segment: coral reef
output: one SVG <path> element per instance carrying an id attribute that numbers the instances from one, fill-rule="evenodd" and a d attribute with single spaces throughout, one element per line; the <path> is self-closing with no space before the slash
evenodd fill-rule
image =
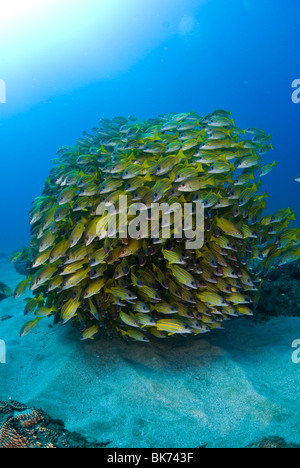
<path id="1" fill-rule="evenodd" d="M 269 438 L 265 438 L 258 442 L 254 443 L 247 447 L 247 448 L 270 449 L 293 449 L 300 448 L 300 445 L 294 444 L 288 444 L 283 438 L 279 437 L 267 437 Z"/>
<path id="2" fill-rule="evenodd" d="M 104 448 L 111 444 L 111 440 L 101 443 L 89 440 L 77 433 L 67 431 L 62 421 L 53 419 L 40 409 L 33 408 L 16 401 L 0 401 L 0 448 L 76 448 Z M 250 445 L 244 448 L 267 448 L 271 449 L 286 448 L 300 448 L 300 446 L 295 444 L 288 444 L 282 437 L 269 437 L 261 440 Z M 204 449 L 208 447 L 208 444 L 200 446 L 196 449 Z"/>
<path id="3" fill-rule="evenodd" d="M 50 418 L 47 414 L 40 410 L 29 407 L 21 403 L 14 401 L 0 401 L 0 448 L 103 448 L 111 442 L 101 443 L 89 441 L 77 433 L 67 431 L 64 426 L 63 422 Z"/>

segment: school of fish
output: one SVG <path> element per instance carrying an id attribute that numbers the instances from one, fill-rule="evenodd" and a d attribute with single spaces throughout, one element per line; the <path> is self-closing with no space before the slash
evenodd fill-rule
<path id="1" fill-rule="evenodd" d="M 300 258 L 300 229 L 288 227 L 295 217 L 290 208 L 265 216 L 267 193 L 258 194 L 263 179 L 277 164 L 263 164 L 263 156 L 272 149 L 270 136 L 256 128 L 241 129 L 236 126 L 230 112 L 218 110 L 206 116 L 189 113 L 163 115 L 143 122 L 131 117 L 125 118 L 102 119 L 98 126 L 78 139 L 74 147 L 61 147 L 41 194 L 33 203 L 30 213 L 31 237 L 30 248 L 14 255 L 12 262 L 28 257 L 29 277 L 17 286 L 14 295 L 16 299 L 30 289 L 32 297 L 25 299 L 25 316 L 29 316 L 21 331 L 21 336 L 27 335 L 44 318 L 54 316 L 54 322 L 64 324 L 71 321 L 79 324 L 82 330 L 81 340 L 92 339 L 103 328 L 109 335 L 116 333 L 130 340 L 148 342 L 152 336 L 160 338 L 175 334 L 202 334 L 221 327 L 223 322 L 237 316 L 252 315 L 259 298 L 262 282 L 270 270 Z M 150 214 L 151 203 L 202 203 L 205 208 L 205 243 L 203 249 L 187 250 L 184 238 L 176 239 L 174 217 L 170 221 L 171 233 L 170 239 L 163 239 L 159 234 L 153 239 L 141 231 L 139 238 L 124 238 L 107 213 L 99 213 L 98 206 L 104 202 L 107 207 L 114 206 L 119 215 L 125 210 L 119 203 L 119 195 L 128 195 L 128 205 L 143 203 Z M 134 219 L 128 212 L 128 220 Z"/>

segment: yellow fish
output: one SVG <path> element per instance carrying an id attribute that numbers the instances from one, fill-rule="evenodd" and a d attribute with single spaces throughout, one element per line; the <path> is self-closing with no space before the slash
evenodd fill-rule
<path id="1" fill-rule="evenodd" d="M 141 332 L 139 330 L 131 329 L 127 331 L 119 329 L 121 333 L 122 336 L 128 336 L 134 340 L 136 341 L 143 342 L 149 342 L 149 339 Z"/>
<path id="2" fill-rule="evenodd" d="M 90 266 L 82 269 L 71 275 L 66 277 L 66 279 L 64 280 L 62 289 L 65 290 L 73 287 L 76 286 L 81 283 L 84 279 L 88 278 L 90 270 Z"/>
<path id="3" fill-rule="evenodd" d="M 20 334 L 21 337 L 23 337 L 30 333 L 38 324 L 38 323 L 41 319 L 42 318 L 38 318 L 34 320 L 28 321 L 22 328 Z"/>
<path id="4" fill-rule="evenodd" d="M 121 258 L 128 256 L 134 255 L 135 254 L 139 251 L 142 245 L 142 244 L 141 240 L 132 239 L 127 246 L 123 246 L 119 252 L 119 253 L 118 257 Z"/>
<path id="5" fill-rule="evenodd" d="M 124 312 L 120 312 L 120 318 L 124 323 L 133 327 L 140 328 L 141 326 L 133 317 L 129 315 Z"/>
<path id="6" fill-rule="evenodd" d="M 179 320 L 173 319 L 162 319 L 157 321 L 156 326 L 159 331 L 164 331 L 168 332 L 169 335 L 174 334 L 191 333 L 192 329 L 187 325 Z"/>
<path id="7" fill-rule="evenodd" d="M 93 325 L 84 331 L 81 338 L 81 341 L 88 339 L 94 339 L 94 335 L 98 333 L 98 327 L 97 325 Z"/>
<path id="8" fill-rule="evenodd" d="M 83 299 L 86 299 L 91 297 L 99 293 L 102 288 L 103 288 L 105 284 L 105 280 L 104 278 L 100 278 L 94 280 L 89 283 L 83 295 Z"/>
<path id="9" fill-rule="evenodd" d="M 244 236 L 241 230 L 233 222 L 229 220 L 224 218 L 220 218 L 216 217 L 216 225 L 226 234 L 243 240 Z"/>
<path id="10" fill-rule="evenodd" d="M 29 283 L 31 279 L 29 276 L 27 279 L 20 282 L 15 289 L 14 294 L 14 298 L 17 299 L 21 296 L 24 295 L 28 287 Z"/>
<path id="11" fill-rule="evenodd" d="M 49 257 L 49 263 L 53 263 L 60 259 L 60 258 L 64 257 L 69 248 L 69 244 L 68 240 L 63 240 L 57 244 L 52 250 Z"/>
<path id="12" fill-rule="evenodd" d="M 49 259 L 51 253 L 51 249 L 48 250 L 43 252 L 35 257 L 35 258 L 32 265 L 33 268 L 36 268 L 40 266 L 45 264 Z"/>
<path id="13" fill-rule="evenodd" d="M 211 292 L 202 292 L 204 293 L 199 293 L 198 296 L 200 300 L 208 304 L 225 307 L 230 304 L 223 298 L 223 297 L 218 294 Z"/>
<path id="14" fill-rule="evenodd" d="M 56 240 L 56 236 L 50 231 L 49 230 L 42 238 L 39 245 L 39 252 L 42 253 L 54 244 Z"/>
<path id="15" fill-rule="evenodd" d="M 69 245 L 71 248 L 78 244 L 78 243 L 81 239 L 84 233 L 87 222 L 84 218 L 83 220 L 76 225 L 71 234 L 69 240 Z"/>
<path id="16" fill-rule="evenodd" d="M 57 312 L 57 308 L 54 306 L 49 308 L 47 307 L 42 307 L 38 308 L 35 312 L 35 316 L 40 318 L 47 317 L 53 313 L 53 312 Z"/>
<path id="17" fill-rule="evenodd" d="M 77 311 L 81 304 L 81 300 L 80 297 L 76 297 L 78 298 L 74 301 L 73 297 L 66 303 L 63 306 L 61 310 L 61 317 L 63 322 L 62 323 L 64 324 L 68 322 L 77 312 Z"/>
<path id="18" fill-rule="evenodd" d="M 57 265 L 53 264 L 55 265 L 50 265 L 46 266 L 40 271 L 38 273 L 31 281 L 30 290 L 33 291 L 48 282 L 57 271 Z"/>

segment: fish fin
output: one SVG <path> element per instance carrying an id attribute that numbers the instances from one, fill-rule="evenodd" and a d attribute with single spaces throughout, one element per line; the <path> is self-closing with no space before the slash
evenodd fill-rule
<path id="1" fill-rule="evenodd" d="M 173 183 L 175 180 L 175 176 L 174 172 L 170 172 L 172 173 L 169 175 L 170 182 Z"/>
<path id="2" fill-rule="evenodd" d="M 182 149 L 183 148 L 181 148 L 178 153 L 177 156 L 177 157 L 179 160 L 181 159 L 185 159 L 186 161 L 186 157 Z"/>
<path id="3" fill-rule="evenodd" d="M 150 174 L 148 172 L 143 179 L 145 182 L 152 182 L 152 178 Z"/>

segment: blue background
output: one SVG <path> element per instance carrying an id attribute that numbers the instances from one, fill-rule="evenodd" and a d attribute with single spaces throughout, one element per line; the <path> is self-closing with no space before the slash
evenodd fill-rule
<path id="1" fill-rule="evenodd" d="M 219 107 L 231 110 L 238 126 L 242 128 L 254 126 L 271 133 L 275 150 L 265 156 L 265 164 L 276 160 L 279 164 L 271 174 L 263 179 L 263 189 L 269 192 L 269 209 L 273 211 L 290 205 L 300 219 L 299 195 L 300 185 L 293 180 L 300 173 L 299 152 L 300 105 L 291 101 L 293 80 L 300 78 L 299 36 L 300 24 L 300 5 L 298 0 L 129 0 L 51 0 L 13 0 L 0 8 L 0 78 L 6 81 L 6 104 L 0 104 L 0 142 L 1 174 L 0 195 L 2 227 L 0 237 L 2 251 L 17 250 L 29 241 L 28 213 L 32 200 L 39 195 L 50 168 L 50 162 L 61 145 L 73 145 L 84 129 L 88 131 L 98 123 L 99 118 L 120 115 L 133 115 L 143 119 L 162 113 L 193 111 L 204 115 Z"/>

